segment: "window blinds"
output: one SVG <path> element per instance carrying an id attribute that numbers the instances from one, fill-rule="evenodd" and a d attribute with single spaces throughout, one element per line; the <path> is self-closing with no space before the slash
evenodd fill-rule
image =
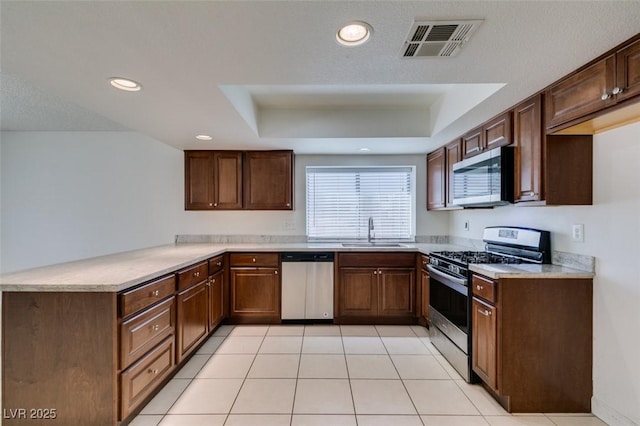
<path id="1" fill-rule="evenodd" d="M 369 218 L 373 219 L 374 228 L 371 232 L 375 239 L 387 239 L 407 241 L 413 241 L 415 236 L 415 166 L 410 166 L 397 167 L 306 167 L 306 178 L 307 236 L 309 240 L 332 240 L 367 239 Z"/>

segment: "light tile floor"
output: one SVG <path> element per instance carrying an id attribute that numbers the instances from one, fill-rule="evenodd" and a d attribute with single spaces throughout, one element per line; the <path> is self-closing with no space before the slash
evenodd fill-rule
<path id="1" fill-rule="evenodd" d="M 222 326 L 214 334 L 133 421 L 132 426 L 380 426 L 544 426 L 601 426 L 606 424 L 590 414 L 533 413 L 522 415 L 510 415 L 479 385 L 467 384 L 436 350 L 430 342 L 427 328 L 416 326 L 369 326 L 286 325 L 282 326 Z"/>

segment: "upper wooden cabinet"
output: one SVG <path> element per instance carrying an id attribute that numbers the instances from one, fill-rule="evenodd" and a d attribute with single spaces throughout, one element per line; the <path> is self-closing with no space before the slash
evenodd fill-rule
<path id="1" fill-rule="evenodd" d="M 427 210 L 437 210 L 454 208 L 458 207 L 453 204 L 453 164 L 462 160 L 462 141 L 458 139 L 427 155 Z"/>
<path id="2" fill-rule="evenodd" d="M 245 208 L 255 210 L 292 210 L 293 196 L 293 151 L 253 151 L 245 154 L 244 182 Z"/>
<path id="3" fill-rule="evenodd" d="M 463 158 L 468 158 L 478 154 L 484 151 L 503 146 L 512 144 L 512 127 L 511 112 L 509 111 L 494 118 L 480 126 L 466 133 L 462 138 L 462 146 Z"/>
<path id="4" fill-rule="evenodd" d="M 242 209 L 242 152 L 232 151 L 185 151 L 185 210 L 194 210 Z"/>
<path id="5" fill-rule="evenodd" d="M 513 111 L 514 117 L 515 168 L 514 173 L 515 203 L 536 202 L 551 205 L 592 205 L 592 135 L 545 135 L 542 123 L 542 95 L 538 94 L 516 106 Z"/>
<path id="6" fill-rule="evenodd" d="M 566 123 L 590 118 L 592 114 L 634 97 L 640 94 L 640 40 L 636 40 L 573 74 L 546 89 L 546 128 L 554 128 Z"/>
<path id="7" fill-rule="evenodd" d="M 231 151 L 185 151 L 185 210 L 236 210 L 241 209 L 266 210 L 291 210 L 293 193 L 293 151 L 253 151 L 249 152 Z"/>

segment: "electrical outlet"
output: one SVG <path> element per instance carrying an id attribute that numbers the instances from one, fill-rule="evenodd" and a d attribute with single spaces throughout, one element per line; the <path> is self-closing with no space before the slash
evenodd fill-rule
<path id="1" fill-rule="evenodd" d="M 574 224 L 572 227 L 572 241 L 577 242 L 584 242 L 584 225 L 582 224 Z"/>
<path id="2" fill-rule="evenodd" d="M 464 229 L 465 231 L 469 231 L 470 229 L 469 220 L 466 220 L 464 223 Z"/>

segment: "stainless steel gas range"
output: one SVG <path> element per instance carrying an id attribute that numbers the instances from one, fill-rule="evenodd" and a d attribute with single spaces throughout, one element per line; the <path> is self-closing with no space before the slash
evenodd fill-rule
<path id="1" fill-rule="evenodd" d="M 454 251 L 432 252 L 429 256 L 429 317 L 431 325 L 431 340 L 434 345 L 467 382 L 475 382 L 471 368 L 472 317 L 471 312 L 472 292 L 469 286 L 471 279 L 469 264 L 514 263 L 551 263 L 550 232 L 535 229 L 503 226 L 484 228 L 483 237 L 486 251 Z"/>

